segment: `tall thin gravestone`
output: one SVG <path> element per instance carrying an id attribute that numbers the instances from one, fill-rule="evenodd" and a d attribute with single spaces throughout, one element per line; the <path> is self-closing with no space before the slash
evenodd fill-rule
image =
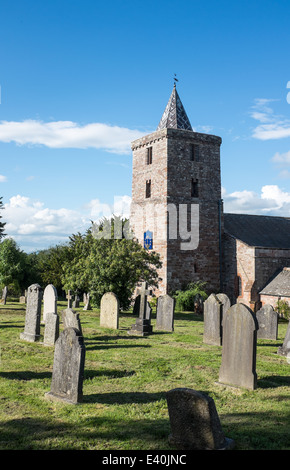
<path id="1" fill-rule="evenodd" d="M 241 387 L 253 390 L 257 385 L 256 362 L 257 335 L 258 323 L 254 313 L 245 305 L 239 303 L 230 307 L 223 317 L 223 337 L 222 360 L 219 375 L 219 383 L 224 384 Z"/>
<path id="2" fill-rule="evenodd" d="M 47 313 L 57 313 L 57 301 L 58 297 L 56 288 L 51 284 L 50 284 L 45 287 L 43 295 L 43 324 L 44 322 L 45 324 L 46 320 Z"/>
<path id="3" fill-rule="evenodd" d="M 137 294 L 139 294 L 140 298 L 139 317 L 137 318 L 135 323 L 127 333 L 131 335 L 142 336 L 146 336 L 152 333 L 152 327 L 150 323 L 150 319 L 147 318 L 147 296 L 152 294 L 152 290 L 149 290 L 147 282 L 142 282 L 141 289 L 138 290 Z"/>
<path id="4" fill-rule="evenodd" d="M 222 345 L 222 304 L 215 294 L 211 294 L 204 303 L 204 325 L 203 342 L 207 344 L 214 345 Z"/>
<path id="5" fill-rule="evenodd" d="M 83 337 L 81 336 L 79 331 L 73 328 L 68 328 L 63 330 L 55 344 L 54 358 L 51 387 L 50 391 L 44 395 L 49 399 L 62 401 L 74 404 L 81 402 L 83 398 L 83 382 L 85 359 L 85 347 Z"/>
<path id="6" fill-rule="evenodd" d="M 119 310 L 120 310 L 118 297 L 112 292 L 107 292 L 102 296 L 100 306 L 100 326 L 107 328 L 118 329 L 119 325 Z"/>
<path id="7" fill-rule="evenodd" d="M 156 318 L 156 330 L 167 331 L 174 331 L 174 319 L 175 299 L 167 294 L 158 297 L 157 301 Z"/>
<path id="8" fill-rule="evenodd" d="M 8 293 L 8 288 L 9 287 L 5 286 L 2 293 L 2 301 L 5 306 L 6 304 Z"/>
<path id="9" fill-rule="evenodd" d="M 29 342 L 33 342 L 37 341 L 40 337 L 40 328 L 41 312 L 42 292 L 41 288 L 39 284 L 33 284 L 28 288 L 26 310 L 25 323 L 25 327 L 24 332 L 20 334 L 20 338 Z"/>
<path id="10" fill-rule="evenodd" d="M 267 339 L 276 340 L 278 331 L 278 314 L 270 304 L 265 304 L 261 309 L 256 312 L 256 316 L 258 323 L 259 328 L 257 334 L 257 339 Z"/>
<path id="11" fill-rule="evenodd" d="M 44 337 L 43 344 L 46 346 L 53 346 L 58 338 L 59 336 L 59 315 L 55 312 L 47 312 L 46 315 L 45 327 L 44 332 Z"/>
<path id="12" fill-rule="evenodd" d="M 67 294 L 66 298 L 68 301 L 67 307 L 70 308 L 72 308 L 72 302 L 73 296 L 72 298 L 71 290 L 68 290 L 68 294 Z"/>

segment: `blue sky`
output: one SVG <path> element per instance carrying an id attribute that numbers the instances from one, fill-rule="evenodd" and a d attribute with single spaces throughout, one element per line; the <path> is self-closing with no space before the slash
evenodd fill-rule
<path id="1" fill-rule="evenodd" d="M 172 90 L 174 73 L 179 78 L 178 91 L 194 130 L 222 136 L 221 159 L 223 196 L 225 211 L 290 216 L 290 94 L 290 64 L 289 59 L 290 31 L 289 27 L 290 5 L 288 1 L 199 1 L 145 1 L 51 0 L 47 3 L 36 0 L 0 0 L 0 79 L 1 93 L 0 116 L 0 193 L 6 208 L 2 213 L 8 235 L 13 237 L 24 251 L 40 249 L 66 241 L 69 234 L 85 231 L 91 221 L 107 213 L 118 200 L 125 215 L 130 203 L 132 170 L 131 141 L 156 129 Z"/>

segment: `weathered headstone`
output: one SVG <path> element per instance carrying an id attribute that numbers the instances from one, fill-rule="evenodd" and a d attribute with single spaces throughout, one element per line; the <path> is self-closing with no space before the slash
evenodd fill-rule
<path id="1" fill-rule="evenodd" d="M 214 345 L 222 345 L 222 304 L 219 300 L 215 294 L 211 294 L 204 303 L 204 325 L 203 342 L 207 344 Z"/>
<path id="2" fill-rule="evenodd" d="M 140 301 L 141 297 L 140 294 L 136 296 L 133 308 L 133 315 L 138 317 L 140 312 Z M 151 320 L 152 309 L 149 302 L 147 300 L 146 307 L 146 319 Z"/>
<path id="3" fill-rule="evenodd" d="M 152 290 L 149 290 L 147 282 L 142 282 L 141 290 L 140 288 L 137 293 L 140 297 L 139 317 L 137 318 L 135 323 L 128 332 L 128 334 L 133 335 L 142 336 L 146 336 L 152 333 L 152 327 L 150 323 L 150 319 L 146 318 L 147 310 L 147 296 L 152 294 Z"/>
<path id="4" fill-rule="evenodd" d="M 215 296 L 219 299 L 218 300 L 222 303 L 222 316 L 231 306 L 231 302 L 229 298 L 226 294 L 222 293 L 220 293 Z"/>
<path id="5" fill-rule="evenodd" d="M 62 317 L 63 329 L 70 328 L 70 327 L 78 330 L 82 336 L 82 331 L 81 324 L 79 316 L 79 313 L 70 308 L 68 308 L 62 311 Z"/>
<path id="6" fill-rule="evenodd" d="M 20 338 L 29 342 L 34 342 L 38 340 L 40 336 L 40 330 L 41 310 L 42 294 L 42 290 L 39 284 L 32 284 L 28 289 L 26 309 L 25 324 L 24 332 L 20 334 Z"/>
<path id="7" fill-rule="evenodd" d="M 72 308 L 72 302 L 73 296 L 72 298 L 71 290 L 68 290 L 68 292 L 66 296 L 67 301 L 68 299 L 68 304 L 67 306 L 68 308 Z"/>
<path id="8" fill-rule="evenodd" d="M 261 309 L 256 312 L 256 316 L 258 323 L 259 328 L 257 334 L 257 339 L 267 339 L 276 340 L 278 331 L 278 314 L 270 304 L 265 304 Z"/>
<path id="9" fill-rule="evenodd" d="M 119 310 L 120 310 L 118 297 L 112 292 L 108 292 L 103 295 L 101 299 L 100 308 L 100 326 L 107 328 L 118 329 L 119 325 Z"/>
<path id="10" fill-rule="evenodd" d="M 90 298 L 90 294 L 88 294 L 90 293 L 86 294 L 86 302 L 83 309 L 84 311 L 91 310 Z"/>
<path id="11" fill-rule="evenodd" d="M 59 315 L 55 312 L 46 312 L 46 316 L 44 333 L 44 337 L 43 344 L 46 346 L 53 346 L 58 338 L 59 336 Z"/>
<path id="12" fill-rule="evenodd" d="M 157 301 L 156 318 L 156 329 L 164 331 L 174 331 L 174 319 L 175 299 L 170 296 L 171 295 L 166 294 L 158 297 Z"/>
<path id="13" fill-rule="evenodd" d="M 43 295 L 43 321 L 45 324 L 46 320 L 47 313 L 57 313 L 57 301 L 58 297 L 56 288 L 51 284 L 50 284 L 45 287 Z"/>
<path id="14" fill-rule="evenodd" d="M 20 296 L 19 299 L 19 303 L 24 304 L 26 303 L 26 297 L 24 296 Z"/>
<path id="15" fill-rule="evenodd" d="M 202 315 L 203 313 L 204 303 L 203 296 L 202 298 L 201 294 L 196 294 L 195 298 L 194 299 L 194 312 L 199 315 Z"/>
<path id="16" fill-rule="evenodd" d="M 287 359 L 288 357 L 290 361 L 290 321 L 289 321 L 285 337 L 282 346 L 279 346 L 278 351 L 277 349 L 277 354 L 283 356 L 287 356 Z"/>
<path id="17" fill-rule="evenodd" d="M 85 359 L 85 347 L 83 337 L 81 336 L 79 331 L 72 328 L 68 328 L 63 330 L 55 344 L 54 358 L 51 387 L 50 391 L 44 395 L 49 399 L 54 400 L 58 400 L 74 404 L 81 402 L 83 398 L 83 382 Z"/>
<path id="18" fill-rule="evenodd" d="M 222 360 L 219 375 L 219 383 L 251 389 L 255 389 L 257 384 L 256 365 L 257 332 L 258 328 L 258 322 L 253 312 L 245 305 L 239 303 L 230 307 L 223 317 L 223 337 Z"/>
<path id="19" fill-rule="evenodd" d="M 171 433 L 169 437 L 169 444 L 175 447 L 179 450 L 215 450 L 232 449 L 234 446 L 234 441 L 225 437 L 223 432 L 218 414 L 215 405 L 214 400 L 204 393 L 186 388 L 177 388 L 166 393 L 167 402 L 171 428 Z"/>
<path id="20" fill-rule="evenodd" d="M 72 308 L 79 308 L 80 300 L 78 294 L 76 293 L 72 304 Z"/>

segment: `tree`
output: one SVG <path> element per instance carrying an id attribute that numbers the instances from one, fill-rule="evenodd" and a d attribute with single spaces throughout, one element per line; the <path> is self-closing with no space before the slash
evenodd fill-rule
<path id="1" fill-rule="evenodd" d="M 26 263 L 26 254 L 20 249 L 15 241 L 11 238 L 7 238 L 0 243 L 0 284 L 2 287 L 6 285 L 13 285 L 16 291 L 23 288 L 27 264 Z"/>
<path id="2" fill-rule="evenodd" d="M 7 223 L 4 223 L 0 221 L 0 241 L 1 239 L 1 238 L 5 237 L 6 234 L 4 232 L 4 228 L 6 224 Z M 0 197 L 0 210 L 4 209 L 2 201 L 3 197 Z M 0 216 L 0 220 L 2 218 L 1 214 Z"/>
<path id="3" fill-rule="evenodd" d="M 67 259 L 68 255 L 68 246 L 59 244 L 53 247 L 28 255 L 32 265 L 33 265 L 36 272 L 36 276 L 39 280 L 38 282 L 43 285 L 52 284 L 58 291 L 62 290 L 63 286 L 62 281 L 63 272 L 63 268 L 64 264 Z"/>
<path id="4" fill-rule="evenodd" d="M 161 267 L 160 255 L 153 251 L 145 250 L 135 239 L 123 238 L 114 239 L 106 230 L 106 238 L 101 236 L 103 228 L 110 227 L 113 233 L 117 223 L 119 224 L 120 218 L 113 217 L 102 221 L 97 230 L 92 226 L 83 236 L 79 233 L 70 237 L 67 261 L 64 265 L 64 274 L 62 279 L 65 289 L 77 290 L 90 293 L 93 302 L 99 305 L 102 295 L 107 292 L 112 291 L 118 296 L 121 307 L 126 310 L 129 306 L 136 284 L 141 281 L 147 281 L 151 287 L 158 287 L 158 276 L 157 269 Z M 124 219 L 121 224 L 125 229 L 128 221 Z"/>

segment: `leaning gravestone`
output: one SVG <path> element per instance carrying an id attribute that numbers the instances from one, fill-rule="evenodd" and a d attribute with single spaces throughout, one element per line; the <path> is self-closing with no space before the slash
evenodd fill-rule
<path id="1" fill-rule="evenodd" d="M 179 450 L 215 450 L 232 449 L 234 446 L 234 441 L 225 437 L 221 425 L 215 406 L 214 400 L 204 393 L 186 388 L 177 388 L 166 393 L 167 402 L 171 428 L 171 433 L 169 437 L 169 444 L 175 447 Z"/>
<path id="2" fill-rule="evenodd" d="M 46 315 L 45 325 L 44 336 L 43 344 L 46 346 L 53 346 L 58 338 L 59 336 L 59 317 L 57 313 L 55 312 L 47 312 Z"/>
<path id="3" fill-rule="evenodd" d="M 36 284 L 32 284 L 28 289 L 26 309 L 25 323 L 25 327 L 24 332 L 20 334 L 20 338 L 29 342 L 34 342 L 38 340 L 40 336 L 40 327 L 41 311 L 42 291 L 40 285 Z"/>
<path id="4" fill-rule="evenodd" d="M 276 340 L 278 331 L 278 314 L 270 304 L 266 304 L 261 309 L 256 312 L 256 316 L 258 323 L 259 328 L 257 334 L 257 339 L 269 339 Z"/>
<path id="5" fill-rule="evenodd" d="M 50 284 L 45 287 L 43 295 L 43 324 L 44 322 L 45 324 L 46 320 L 47 313 L 57 313 L 57 298 L 58 300 L 57 292 L 56 288 L 51 284 Z"/>
<path id="6" fill-rule="evenodd" d="M 277 353 L 278 355 L 285 356 L 290 359 L 290 321 L 289 321 L 286 333 L 284 340 L 283 345 L 278 347 Z"/>
<path id="7" fill-rule="evenodd" d="M 118 297 L 112 292 L 108 292 L 103 295 L 101 299 L 100 310 L 100 326 L 102 327 L 114 329 L 118 329 L 119 325 L 119 310 L 120 310 Z"/>
<path id="8" fill-rule="evenodd" d="M 174 331 L 174 319 L 175 299 L 167 294 L 158 297 L 157 301 L 156 318 L 156 330 L 169 331 Z"/>
<path id="9" fill-rule="evenodd" d="M 219 375 L 219 383 L 248 388 L 252 390 L 256 388 L 257 377 L 256 372 L 256 358 L 257 336 L 258 325 L 257 320 L 253 312 L 245 305 L 239 303 L 230 307 L 223 317 L 223 337 L 222 360 Z"/>
<path id="10" fill-rule="evenodd" d="M 82 331 L 81 324 L 79 316 L 79 313 L 70 308 L 68 308 L 63 311 L 62 312 L 62 317 L 63 329 L 70 328 L 70 327 L 78 330 L 82 336 Z"/>
<path id="11" fill-rule="evenodd" d="M 74 404 L 81 402 L 83 397 L 83 382 L 85 358 L 85 347 L 83 339 L 79 331 L 72 328 L 66 328 L 61 334 L 55 344 L 54 359 L 52 376 L 51 389 L 52 390 L 44 395 L 49 399 L 54 400 L 58 400 Z"/>
<path id="12" fill-rule="evenodd" d="M 141 290 L 139 288 L 137 294 L 140 294 L 139 318 L 137 318 L 135 323 L 127 333 L 131 335 L 142 336 L 146 336 L 152 333 L 152 327 L 150 323 L 150 319 L 147 318 L 147 296 L 152 294 L 152 290 L 149 290 L 147 282 L 142 282 Z"/>
<path id="13" fill-rule="evenodd" d="M 215 294 L 211 294 L 204 303 L 204 325 L 203 342 L 207 344 L 214 345 L 222 345 L 222 304 L 219 300 Z"/>

